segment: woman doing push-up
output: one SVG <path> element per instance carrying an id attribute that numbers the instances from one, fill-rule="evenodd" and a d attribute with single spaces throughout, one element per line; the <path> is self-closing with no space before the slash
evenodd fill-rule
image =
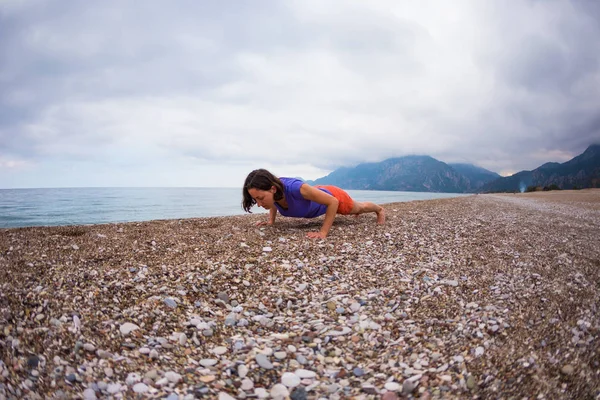
<path id="1" fill-rule="evenodd" d="M 276 177 L 266 169 L 258 169 L 249 173 L 245 181 L 243 189 L 243 209 L 248 213 L 254 204 L 269 210 L 269 220 L 257 223 L 260 225 L 273 225 L 278 211 L 284 216 L 300 218 L 314 218 L 326 214 L 320 232 L 309 232 L 307 236 L 313 238 L 325 238 L 329 231 L 337 214 L 348 215 L 356 215 L 371 212 L 376 214 L 378 224 L 383 224 L 385 220 L 384 208 L 371 202 L 356 202 L 343 190 L 335 186 L 311 186 L 301 180 L 294 178 Z"/>

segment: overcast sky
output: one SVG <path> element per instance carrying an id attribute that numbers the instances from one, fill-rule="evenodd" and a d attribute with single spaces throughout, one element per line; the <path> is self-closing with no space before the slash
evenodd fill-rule
<path id="1" fill-rule="evenodd" d="M 249 170 L 264 167 L 281 176 L 321 177 L 338 167 L 412 154 L 429 155 L 445 162 L 471 163 L 505 175 L 535 168 L 548 161 L 565 162 L 600 140 L 600 0 L 528 0 L 378 1 L 327 0 L 185 1 L 56 1 L 0 0 L 0 188 L 29 187 L 128 186 L 183 186 L 240 187 Z"/>

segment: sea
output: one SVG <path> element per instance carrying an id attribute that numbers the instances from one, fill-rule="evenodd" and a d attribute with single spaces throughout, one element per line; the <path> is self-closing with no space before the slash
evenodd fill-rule
<path id="1" fill-rule="evenodd" d="M 52 188 L 30 189 L 0 189 L 0 228 L 102 224 L 109 223 L 238 215 L 245 214 L 241 206 L 242 194 L 240 188 L 161 188 Z M 462 196 L 466 194 L 390 191 L 347 190 L 352 198 L 358 201 L 370 201 L 380 204 L 444 198 Z M 253 213 L 267 213 L 264 209 L 253 207 Z"/>

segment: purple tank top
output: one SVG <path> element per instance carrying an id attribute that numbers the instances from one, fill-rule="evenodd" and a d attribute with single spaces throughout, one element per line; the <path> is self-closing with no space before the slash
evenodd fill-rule
<path id="1" fill-rule="evenodd" d="M 300 188 L 304 182 L 298 179 L 281 177 L 280 179 L 284 187 L 284 194 L 288 205 L 287 209 L 282 208 L 279 204 L 275 203 L 275 205 L 280 214 L 284 216 L 302 218 L 313 218 L 325 214 L 327 206 L 303 198 L 300 192 Z M 324 188 L 318 188 L 328 194 L 332 194 Z"/>

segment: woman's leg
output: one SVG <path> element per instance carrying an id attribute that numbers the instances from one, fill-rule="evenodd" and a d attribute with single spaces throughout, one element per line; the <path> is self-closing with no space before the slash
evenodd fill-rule
<path id="1" fill-rule="evenodd" d="M 384 224 L 385 220 L 385 213 L 383 207 L 371 202 L 358 202 L 353 200 L 347 192 L 342 189 L 335 186 L 327 185 L 321 185 L 317 188 L 326 188 L 332 195 L 338 199 L 339 203 L 338 210 L 338 214 L 345 215 L 353 215 L 357 216 L 360 214 L 372 212 L 376 213 L 377 217 L 377 224 Z"/>
<path id="2" fill-rule="evenodd" d="M 385 224 L 385 214 L 384 209 L 380 206 L 374 203 L 370 202 L 360 202 L 354 201 L 353 207 L 349 214 L 357 215 L 365 213 L 374 212 L 377 216 L 377 224 Z"/>

